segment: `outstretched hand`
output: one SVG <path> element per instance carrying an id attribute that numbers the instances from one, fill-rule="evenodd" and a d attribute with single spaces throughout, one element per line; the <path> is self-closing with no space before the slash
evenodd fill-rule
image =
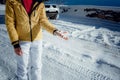
<path id="1" fill-rule="evenodd" d="M 68 32 L 56 31 L 55 34 L 56 35 L 64 39 L 64 40 L 68 40 L 68 37 L 64 35 L 68 34 L 66 33 Z"/>

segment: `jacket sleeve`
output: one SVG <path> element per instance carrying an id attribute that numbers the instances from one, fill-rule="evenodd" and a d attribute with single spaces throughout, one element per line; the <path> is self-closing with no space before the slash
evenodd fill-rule
<path id="1" fill-rule="evenodd" d="M 43 28 L 52 34 L 55 34 L 53 33 L 57 30 L 54 25 L 49 22 L 47 16 L 46 15 L 44 3 L 42 3 L 43 6 L 42 11 L 40 15 L 40 23 L 41 23 Z"/>
<path id="2" fill-rule="evenodd" d="M 6 3 L 5 17 L 5 20 L 7 29 L 11 42 L 13 46 L 18 44 L 19 43 L 18 40 L 18 36 L 17 32 L 15 28 L 15 16 L 13 6 L 11 2 L 8 1 L 10 0 L 7 0 Z"/>

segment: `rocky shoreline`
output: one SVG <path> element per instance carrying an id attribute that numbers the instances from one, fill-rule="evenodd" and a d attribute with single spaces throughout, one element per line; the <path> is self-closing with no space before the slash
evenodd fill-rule
<path id="1" fill-rule="evenodd" d="M 93 8 L 87 8 L 83 10 L 85 11 L 89 14 L 85 15 L 88 17 L 95 17 L 99 18 L 113 21 L 118 22 L 120 22 L 120 12 L 115 11 L 111 10 L 104 10 Z"/>

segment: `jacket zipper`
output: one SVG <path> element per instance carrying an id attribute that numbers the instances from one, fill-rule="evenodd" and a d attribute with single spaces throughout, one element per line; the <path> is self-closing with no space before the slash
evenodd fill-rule
<path id="1" fill-rule="evenodd" d="M 24 7 L 25 12 L 29 18 L 30 31 L 30 35 L 31 43 L 33 41 L 32 38 L 32 30 L 31 21 L 30 14 L 29 16 L 25 9 L 24 5 L 23 0 L 21 0 L 22 4 L 23 9 Z"/>
<path id="2" fill-rule="evenodd" d="M 37 4 L 36 6 L 34 7 L 34 9 L 31 11 L 30 15 L 27 14 L 29 18 L 29 24 L 30 24 L 30 37 L 31 37 L 31 43 L 34 40 L 32 39 L 32 26 L 31 26 L 31 17 L 30 17 L 32 13 L 38 5 L 39 5 L 40 3 Z M 22 0 L 22 5 L 24 5 Z M 34 12 L 34 16 L 35 16 L 35 12 Z M 25 11 L 27 11 L 25 10 Z M 24 7 L 24 6 L 23 6 Z M 24 8 L 25 9 L 25 8 Z M 27 13 L 27 12 L 26 12 Z"/>
<path id="3" fill-rule="evenodd" d="M 30 30 L 31 42 L 33 41 L 32 38 L 32 30 L 31 23 L 31 19 L 29 15 L 29 18 Z"/>
<path id="4" fill-rule="evenodd" d="M 34 13 L 34 17 L 35 15 L 35 11 L 36 7 L 41 3 L 38 3 L 32 10 L 29 16 L 29 18 L 30 30 L 31 42 L 33 41 L 32 36 L 32 30 L 31 21 L 31 17 L 30 17 L 33 11 Z"/>

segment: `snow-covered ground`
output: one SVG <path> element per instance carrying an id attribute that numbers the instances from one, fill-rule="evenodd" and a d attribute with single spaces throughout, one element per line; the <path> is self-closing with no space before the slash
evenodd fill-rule
<path id="1" fill-rule="evenodd" d="M 4 12 L 5 8 L 5 5 L 1 5 L 0 3 L 0 15 L 2 15 L 6 12 Z"/>
<path id="2" fill-rule="evenodd" d="M 48 33 L 44 30 L 43 31 L 43 56 L 42 54 L 43 65 L 42 72 L 43 80 L 120 80 L 120 29 L 120 23 L 109 21 L 94 18 L 87 18 L 83 16 L 77 14 L 78 18 L 74 16 L 75 12 L 71 10 L 69 10 L 69 15 L 67 11 L 67 13 L 61 13 L 60 18 L 59 20 L 53 20 L 49 21 L 52 22 L 57 28 L 68 32 L 67 36 L 69 36 L 69 40 L 66 41 L 59 38 Z M 8 35 L 4 24 L 0 24 L 0 80 L 9 80 L 15 76 L 16 66 L 15 55 L 12 47 L 9 41 Z M 73 9 L 77 8 L 78 9 L 82 7 L 78 7 L 72 6 L 74 7 L 69 7 Z"/>

